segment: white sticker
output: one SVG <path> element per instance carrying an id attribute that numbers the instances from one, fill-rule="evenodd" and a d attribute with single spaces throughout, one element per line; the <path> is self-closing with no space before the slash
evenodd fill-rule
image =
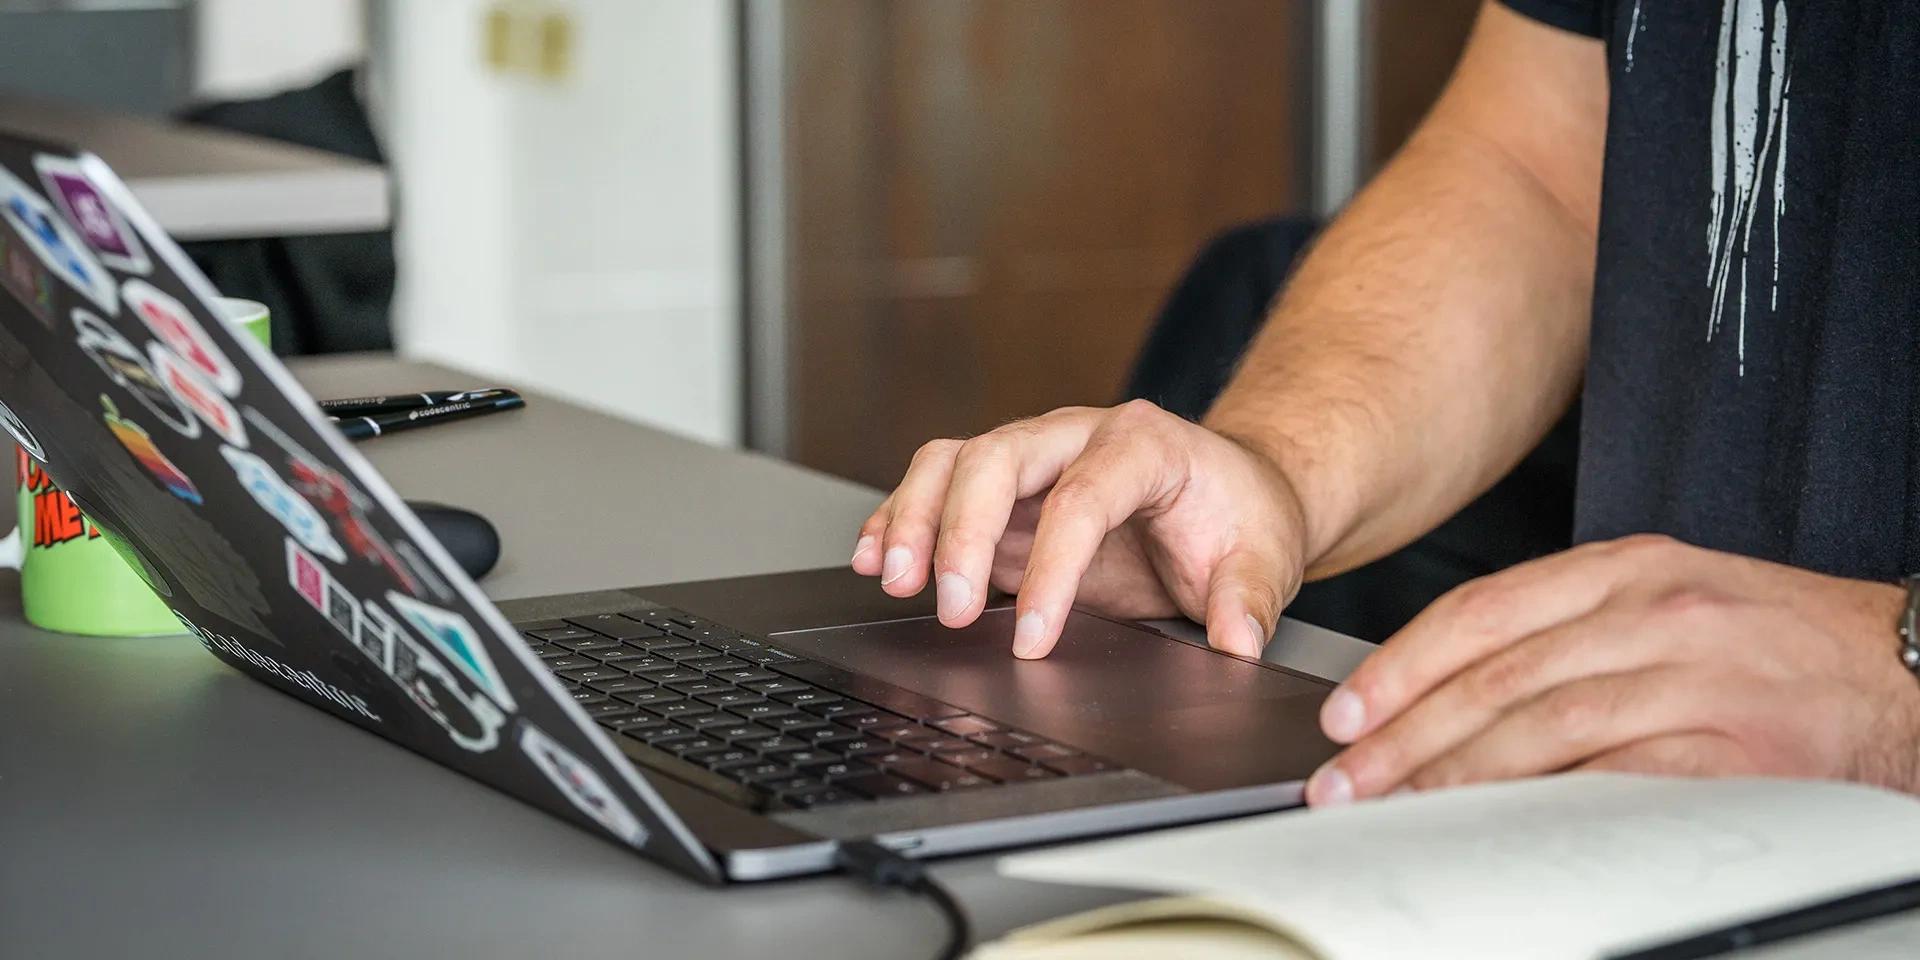
<path id="1" fill-rule="evenodd" d="M 387 599 L 397 612 L 449 658 L 477 686 L 488 694 L 504 709 L 510 712 L 517 710 L 515 701 L 496 668 L 479 635 L 463 616 L 423 602 L 396 591 L 388 590 Z"/>
<path id="2" fill-rule="evenodd" d="M 223 444 L 220 452 L 234 470 L 236 480 L 250 493 L 258 505 L 278 522 L 301 546 L 335 563 L 345 563 L 346 553 L 332 535 L 323 516 L 301 496 L 284 482 L 266 461 L 251 453 Z M 352 631 L 353 621 L 350 616 L 345 619 L 344 631 Z"/>
<path id="3" fill-rule="evenodd" d="M 122 292 L 132 312 L 138 315 L 155 337 L 169 348 L 205 379 L 228 397 L 237 396 L 242 384 L 240 375 L 223 351 L 208 335 L 184 304 L 143 280 L 129 279 L 123 287 Z"/>
<path id="4" fill-rule="evenodd" d="M 119 304 L 112 277 L 73 230 L 39 194 L 4 168 L 0 168 L 0 216 L 17 232 L 46 268 L 109 315 L 117 313 Z"/>
<path id="5" fill-rule="evenodd" d="M 617 837 L 634 846 L 644 845 L 648 835 L 645 827 L 610 789 L 597 772 L 533 724 L 523 723 L 518 741 L 522 750 L 554 786 L 577 809 Z"/>
<path id="6" fill-rule="evenodd" d="M 201 422 L 164 384 L 154 372 L 146 356 L 110 324 L 83 308 L 75 308 L 71 318 L 77 333 L 76 343 L 113 383 L 130 393 L 148 412 L 172 429 L 190 440 L 199 436 Z"/>
<path id="7" fill-rule="evenodd" d="M 43 464 L 47 462 L 44 449 L 26 425 L 4 402 L 0 402 L 0 426 L 35 460 Z"/>

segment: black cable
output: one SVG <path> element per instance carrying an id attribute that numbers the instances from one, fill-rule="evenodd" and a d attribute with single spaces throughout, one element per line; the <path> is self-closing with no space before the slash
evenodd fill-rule
<path id="1" fill-rule="evenodd" d="M 971 945 L 970 924 L 963 908 L 950 891 L 927 872 L 922 864 L 871 841 L 851 841 L 838 844 L 835 863 L 845 872 L 875 887 L 902 889 L 925 897 L 932 901 L 947 921 L 948 939 L 937 960 L 959 960 Z"/>

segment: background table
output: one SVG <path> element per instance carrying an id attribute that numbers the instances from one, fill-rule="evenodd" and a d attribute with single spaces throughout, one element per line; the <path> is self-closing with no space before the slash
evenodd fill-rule
<path id="1" fill-rule="evenodd" d="M 383 230 L 390 223 L 389 178 L 382 166 L 318 150 L 217 129 L 0 94 L 0 128 L 81 147 L 102 157 L 128 185 L 146 210 L 177 240 L 236 239 Z"/>
<path id="2" fill-rule="evenodd" d="M 92 640 L 45 634 L 22 622 L 12 573 L 0 580 L 0 954 L 25 957 L 666 957 L 921 957 L 931 952 L 944 928 L 921 901 L 868 892 L 846 879 L 817 877 L 720 891 L 702 887 L 259 684 L 218 663 L 190 639 Z M 404 496 L 473 507 L 501 527 L 507 552 L 485 588 L 506 597 L 843 564 L 857 525 L 880 499 L 877 492 L 759 456 L 720 450 L 535 396 L 527 410 L 373 441 L 363 448 Z M 984 855 L 939 866 L 985 934 L 1111 899 L 1105 894 L 1002 880 Z M 294 370 L 319 397 L 474 386 L 470 376 L 381 357 L 301 361 Z M 1339 669 L 1366 646 L 1304 625 L 1290 625 L 1272 649 L 1290 662 Z"/>

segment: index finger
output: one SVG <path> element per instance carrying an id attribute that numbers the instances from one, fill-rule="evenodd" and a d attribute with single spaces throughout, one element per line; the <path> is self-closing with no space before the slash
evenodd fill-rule
<path id="1" fill-rule="evenodd" d="M 1157 497 L 1164 475 L 1158 445 L 1138 433 L 1126 434 L 1102 427 L 1089 442 L 1081 457 L 1065 470 L 1044 503 L 1016 604 L 1017 615 L 1013 651 L 1019 657 L 1032 659 L 1046 656 L 1057 642 L 1079 586 L 1107 534 Z"/>

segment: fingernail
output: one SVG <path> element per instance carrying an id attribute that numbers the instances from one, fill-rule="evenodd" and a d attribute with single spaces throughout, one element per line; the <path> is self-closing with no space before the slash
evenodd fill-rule
<path id="1" fill-rule="evenodd" d="M 1365 722 L 1365 704 L 1358 695 L 1344 687 L 1339 687 L 1331 694 L 1324 704 L 1321 713 L 1321 723 L 1324 731 L 1330 739 L 1340 743 L 1348 743 L 1358 738 Z"/>
<path id="2" fill-rule="evenodd" d="M 1270 635 L 1262 628 L 1258 620 L 1249 613 L 1245 618 L 1249 631 L 1250 644 L 1247 655 L 1254 657 L 1260 657 Z"/>
<path id="3" fill-rule="evenodd" d="M 1032 658 L 1043 642 L 1046 625 L 1044 618 L 1037 612 L 1031 611 L 1020 616 L 1016 623 L 1013 641 L 1013 652 L 1016 657 L 1025 658 Z"/>
<path id="4" fill-rule="evenodd" d="M 893 548 L 887 552 L 884 559 L 882 585 L 888 585 L 906 575 L 912 567 L 912 552 L 907 548 L 903 546 Z"/>
<path id="5" fill-rule="evenodd" d="M 1336 806 L 1350 803 L 1353 799 L 1353 785 L 1349 777 L 1336 766 L 1330 764 L 1321 768 L 1311 777 L 1307 786 L 1307 794 L 1313 806 Z"/>
<path id="6" fill-rule="evenodd" d="M 856 562 L 867 552 L 875 546 L 876 538 L 872 535 L 864 535 L 859 538 L 856 543 L 855 549 L 852 555 L 852 561 Z"/>
<path id="7" fill-rule="evenodd" d="M 936 583 L 938 617 L 944 620 L 952 620 L 962 615 L 971 604 L 972 596 L 972 588 L 968 579 L 957 573 L 949 572 L 940 576 Z"/>

